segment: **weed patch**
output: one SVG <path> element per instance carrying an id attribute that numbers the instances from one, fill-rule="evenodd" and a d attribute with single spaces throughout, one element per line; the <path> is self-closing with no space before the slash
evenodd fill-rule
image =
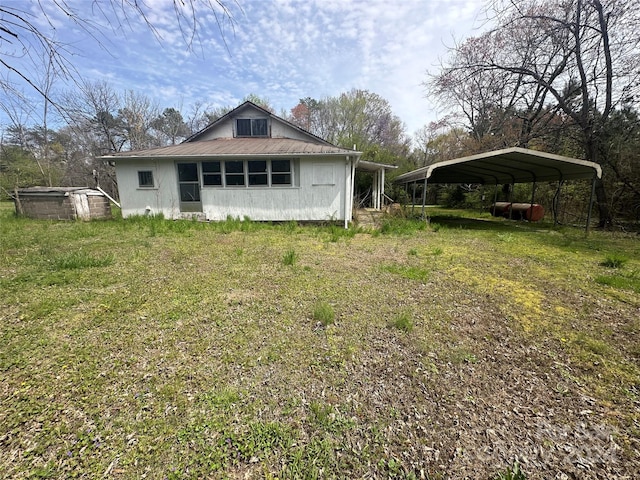
<path id="1" fill-rule="evenodd" d="M 295 264 L 298 259 L 298 254 L 292 248 L 285 253 L 283 257 L 282 262 L 285 266 L 291 266 L 295 265 Z"/>
<path id="2" fill-rule="evenodd" d="M 411 314 L 407 312 L 404 312 L 394 317 L 389 323 L 389 326 L 397 329 L 406 333 L 410 333 L 413 329 L 413 320 Z"/>
<path id="3" fill-rule="evenodd" d="M 640 276 L 635 271 L 627 274 L 605 275 L 598 275 L 595 279 L 596 283 L 608 286 L 616 289 L 632 291 L 636 293 L 640 293 Z"/>
<path id="4" fill-rule="evenodd" d="M 388 272 L 402 277 L 408 279 L 423 282 L 428 282 L 430 275 L 430 271 L 424 268 L 417 266 L 411 266 L 396 264 L 388 265 L 382 267 L 383 270 Z"/>
<path id="5" fill-rule="evenodd" d="M 318 322 L 324 326 L 327 326 L 335 322 L 335 313 L 333 307 L 329 303 L 325 301 L 321 301 L 316 304 L 313 311 L 313 319 Z"/>
<path id="6" fill-rule="evenodd" d="M 608 254 L 605 258 L 601 263 L 602 266 L 610 268 L 618 269 L 623 267 L 629 260 L 626 256 L 618 254 Z"/>
<path id="7" fill-rule="evenodd" d="M 67 270 L 88 268 L 103 267 L 113 264 L 114 260 L 113 255 L 101 256 L 96 256 L 80 251 L 73 252 L 62 254 L 53 258 L 51 262 L 51 268 L 55 270 Z"/>

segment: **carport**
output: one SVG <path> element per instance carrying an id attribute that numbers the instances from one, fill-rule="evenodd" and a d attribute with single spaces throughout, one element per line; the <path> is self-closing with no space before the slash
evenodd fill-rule
<path id="1" fill-rule="evenodd" d="M 574 180 L 591 179 L 592 183 L 591 192 L 587 214 L 587 232 L 590 224 L 596 180 L 602 177 L 601 166 L 593 162 L 522 148 L 514 147 L 436 163 L 398 176 L 394 182 L 407 186 L 411 183 L 423 183 L 422 202 L 422 216 L 425 217 L 426 191 L 428 184 L 471 184 L 492 185 L 524 183 L 532 183 L 531 205 L 534 203 L 536 183 L 558 181 L 558 191 L 565 180 Z"/>

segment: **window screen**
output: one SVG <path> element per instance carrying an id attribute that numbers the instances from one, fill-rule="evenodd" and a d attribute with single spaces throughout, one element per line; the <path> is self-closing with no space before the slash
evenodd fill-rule
<path id="1" fill-rule="evenodd" d="M 153 175 L 153 171 L 138 171 L 139 188 L 140 187 L 154 187 Z"/>
<path id="2" fill-rule="evenodd" d="M 272 160 L 271 165 L 271 181 L 272 185 L 291 185 L 291 160 Z"/>
<path id="3" fill-rule="evenodd" d="M 244 165 L 243 161 L 226 161 L 225 164 L 225 182 L 227 186 L 241 186 L 245 185 L 244 169 Z"/>
<path id="4" fill-rule="evenodd" d="M 258 161 L 248 161 L 248 180 L 250 186 L 268 186 L 268 179 L 267 162 L 263 160 Z"/>
<path id="5" fill-rule="evenodd" d="M 221 162 L 218 161 L 214 162 L 203 162 L 202 165 L 203 185 L 210 186 L 221 186 L 222 184 Z"/>

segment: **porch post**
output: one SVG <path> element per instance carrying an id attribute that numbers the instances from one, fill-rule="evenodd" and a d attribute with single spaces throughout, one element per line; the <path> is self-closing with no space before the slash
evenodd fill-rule
<path id="1" fill-rule="evenodd" d="M 380 178 L 381 176 L 380 183 L 380 207 L 381 209 L 384 203 L 385 182 L 385 169 L 381 167 L 380 172 Z"/>
<path id="2" fill-rule="evenodd" d="M 376 171 L 373 176 L 371 194 L 371 206 L 372 208 L 377 209 L 377 200 L 378 176 Z"/>

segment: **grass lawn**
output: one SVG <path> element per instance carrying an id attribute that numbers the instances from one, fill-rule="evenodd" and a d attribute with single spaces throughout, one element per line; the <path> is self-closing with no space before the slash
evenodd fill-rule
<path id="1" fill-rule="evenodd" d="M 466 218 L 433 208 L 431 223 L 391 219 L 378 231 L 231 221 L 212 224 L 147 218 L 85 222 L 51 222 L 14 218 L 11 204 L 0 207 L 0 473 L 1 478 L 480 478 L 640 478 L 640 243 L 638 235 L 594 231 L 586 238 L 582 230 L 513 222 L 465 212 Z"/>

